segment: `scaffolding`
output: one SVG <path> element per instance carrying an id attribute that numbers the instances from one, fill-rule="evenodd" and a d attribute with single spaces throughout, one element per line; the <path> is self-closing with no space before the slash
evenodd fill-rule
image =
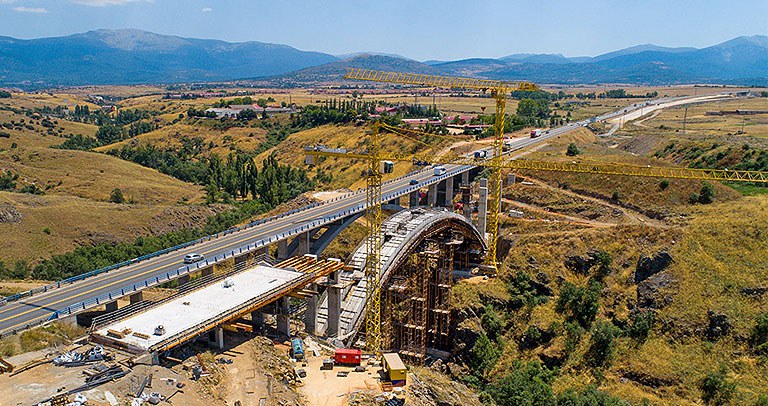
<path id="1" fill-rule="evenodd" d="M 428 353 L 433 352 L 449 352 L 451 343 L 451 313 L 450 302 L 455 262 L 454 252 L 466 243 L 463 237 L 455 235 L 449 228 L 427 238 L 420 243 L 415 253 L 410 255 L 407 261 L 392 274 L 385 286 L 383 298 L 386 304 L 382 307 L 383 333 L 383 347 L 388 351 L 397 351 L 407 363 L 419 365 L 423 364 Z"/>

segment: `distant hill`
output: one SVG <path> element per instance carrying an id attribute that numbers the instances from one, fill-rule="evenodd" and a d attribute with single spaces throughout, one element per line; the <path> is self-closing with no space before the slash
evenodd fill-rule
<path id="1" fill-rule="evenodd" d="M 7 37 L 0 37 L 0 83 L 15 85 L 62 85 L 167 83 L 232 80 L 245 77 L 273 75 L 288 72 L 337 60 L 334 56 L 316 52 L 306 52 L 284 45 L 255 42 L 231 43 L 215 40 L 194 39 L 163 35 L 137 30 L 98 30 L 64 37 L 23 40 Z"/>
<path id="2" fill-rule="evenodd" d="M 342 58 L 324 53 L 303 51 L 284 45 L 255 42 L 231 43 L 215 40 L 195 39 L 161 35 L 139 30 L 99 30 L 64 37 L 24 40 L 0 36 L 0 86 L 43 87 L 62 85 L 165 83 L 229 81 L 250 78 L 259 82 L 283 86 L 293 86 L 341 80 L 344 70 L 349 67 L 512 80 L 524 79 L 542 83 L 581 84 L 622 83 L 658 85 L 688 83 L 717 83 L 768 86 L 768 36 L 739 37 L 707 48 L 668 48 L 650 44 L 640 45 L 592 57 L 566 57 L 560 54 L 514 54 L 498 58 L 475 58 L 453 61 L 432 60 L 420 62 L 397 55 L 372 52 L 345 54 Z"/>
<path id="3" fill-rule="evenodd" d="M 357 56 L 339 61 L 336 61 L 317 66 L 307 68 L 294 72 L 266 79 L 286 86 L 316 83 L 323 82 L 335 82 L 343 80 L 343 76 L 347 68 L 351 67 L 369 69 L 402 72 L 406 72 L 430 74 L 440 74 L 443 72 L 435 67 L 414 60 L 382 55 L 361 54 Z"/>

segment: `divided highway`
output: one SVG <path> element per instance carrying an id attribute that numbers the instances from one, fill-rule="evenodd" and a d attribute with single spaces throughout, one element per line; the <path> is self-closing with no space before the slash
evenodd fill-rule
<path id="1" fill-rule="evenodd" d="M 182 260 L 187 253 L 201 253 L 207 258 L 213 258 L 249 245 L 253 248 L 265 246 L 321 223 L 329 223 L 339 218 L 365 210 L 366 193 L 363 189 L 339 198 L 288 215 L 273 217 L 265 222 L 170 252 L 156 256 L 41 293 L 10 302 L 0 308 L 0 336 L 16 330 L 24 329 L 29 324 L 53 317 L 57 312 L 70 306 L 78 306 L 85 301 L 125 288 L 127 293 L 130 287 L 155 278 L 168 278 L 178 274 L 178 270 L 185 267 Z M 382 189 L 383 200 L 387 201 L 407 194 L 418 188 L 437 183 L 449 176 L 454 176 L 473 168 L 472 166 L 446 165 L 447 173 L 440 177 L 434 176 L 432 171 L 427 169 L 411 173 L 405 176 L 385 183 Z M 565 133 L 586 124 L 587 120 L 554 129 L 540 137 L 517 139 L 508 144 L 511 148 L 510 152 L 533 145 Z M 419 181 L 418 186 L 409 184 L 414 179 Z"/>

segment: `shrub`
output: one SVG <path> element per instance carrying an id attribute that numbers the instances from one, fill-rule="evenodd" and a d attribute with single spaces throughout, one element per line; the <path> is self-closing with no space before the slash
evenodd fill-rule
<path id="1" fill-rule="evenodd" d="M 690 204 L 694 204 L 698 203 L 700 199 L 700 195 L 698 193 L 694 192 L 692 192 L 689 197 L 689 202 Z"/>
<path id="2" fill-rule="evenodd" d="M 640 343 L 644 342 L 647 338 L 654 323 L 654 314 L 650 310 L 645 312 L 638 312 L 633 315 L 631 324 L 627 326 L 626 331 L 625 331 L 628 336 Z"/>
<path id="3" fill-rule="evenodd" d="M 668 180 L 664 179 L 659 184 L 659 186 L 661 190 L 665 190 L 670 184 Z"/>
<path id="4" fill-rule="evenodd" d="M 755 352 L 760 355 L 768 355 L 768 312 L 758 317 L 755 325 L 752 330 L 750 338 L 750 344 Z"/>
<path id="5" fill-rule="evenodd" d="M 698 202 L 704 204 L 709 204 L 713 202 L 715 194 L 714 187 L 711 183 L 707 182 L 703 182 L 699 195 Z"/>
<path id="6" fill-rule="evenodd" d="M 524 272 L 517 272 L 507 283 L 507 289 L 510 294 L 511 298 L 509 303 L 513 308 L 518 309 L 524 306 L 534 306 L 546 302 L 548 297 L 545 292 L 537 290 L 536 287 L 528 274 Z"/>
<path id="7" fill-rule="evenodd" d="M 564 284 L 561 290 L 556 307 L 558 311 L 565 314 L 567 319 L 575 321 L 585 328 L 589 327 L 594 319 L 599 309 L 599 300 L 603 285 L 595 280 L 590 280 L 586 287 L 580 287 L 568 282 Z"/>
<path id="8" fill-rule="evenodd" d="M 768 395 L 759 395 L 757 400 L 755 401 L 753 405 L 756 406 L 768 406 Z"/>
<path id="9" fill-rule="evenodd" d="M 564 347 L 566 354 L 571 354 L 576 348 L 581 338 L 585 331 L 578 323 L 566 322 L 563 327 L 564 327 L 565 337 L 566 337 Z"/>
<path id="10" fill-rule="evenodd" d="M 612 200 L 615 201 L 619 201 L 621 198 L 622 197 L 620 192 L 617 190 L 613 192 L 612 196 Z"/>
<path id="11" fill-rule="evenodd" d="M 125 202 L 125 199 L 122 192 L 120 188 L 116 188 L 114 189 L 113 189 L 110 195 L 110 202 L 120 204 Z"/>
<path id="12" fill-rule="evenodd" d="M 593 367 L 601 367 L 609 364 L 613 355 L 614 347 L 614 339 L 619 335 L 620 330 L 609 321 L 600 321 L 595 324 L 590 341 L 590 346 L 585 356 L 585 360 L 587 364 Z"/>
<path id="13" fill-rule="evenodd" d="M 723 405 L 729 403 L 736 391 L 736 383 L 727 380 L 725 367 L 721 367 L 719 371 L 715 372 L 709 372 L 700 382 L 699 387 L 702 392 L 702 398 L 706 404 L 717 405 Z"/>
<path id="14" fill-rule="evenodd" d="M 498 406 L 527 405 L 555 405 L 555 398 L 550 384 L 555 379 L 555 373 L 535 362 L 523 363 L 519 361 L 515 361 L 510 372 L 500 379 L 490 383 L 486 389 Z"/>
<path id="15" fill-rule="evenodd" d="M 611 272 L 612 258 L 611 254 L 605 251 L 597 251 L 594 255 L 595 262 L 598 267 L 594 277 L 598 280 L 601 280 Z"/>
<path id="16" fill-rule="evenodd" d="M 504 326 L 504 322 L 499 318 L 497 314 L 494 310 L 492 306 L 488 305 L 484 307 L 484 311 L 481 317 L 481 324 L 490 339 L 497 340 L 501 334 Z"/>
<path id="17" fill-rule="evenodd" d="M 605 392 L 597 389 L 594 385 L 590 385 L 585 389 L 579 392 L 571 388 L 560 394 L 557 398 L 557 405 L 566 406 L 588 406 L 628 406 L 631 404 L 619 398 L 612 396 Z"/>
<path id="18" fill-rule="evenodd" d="M 470 351 L 470 356 L 468 364 L 475 376 L 483 377 L 494 367 L 501 353 L 501 352 L 491 341 L 485 333 L 482 333 Z"/>
<path id="19" fill-rule="evenodd" d="M 578 148 L 575 143 L 570 143 L 567 148 L 566 155 L 569 156 L 575 156 L 579 154 L 580 154 L 581 151 Z"/>

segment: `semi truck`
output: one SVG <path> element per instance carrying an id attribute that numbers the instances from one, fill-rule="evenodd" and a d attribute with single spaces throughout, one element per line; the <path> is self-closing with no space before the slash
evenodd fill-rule
<path id="1" fill-rule="evenodd" d="M 544 131 L 543 129 L 535 129 L 531 131 L 531 138 L 536 138 L 542 135 Z"/>

